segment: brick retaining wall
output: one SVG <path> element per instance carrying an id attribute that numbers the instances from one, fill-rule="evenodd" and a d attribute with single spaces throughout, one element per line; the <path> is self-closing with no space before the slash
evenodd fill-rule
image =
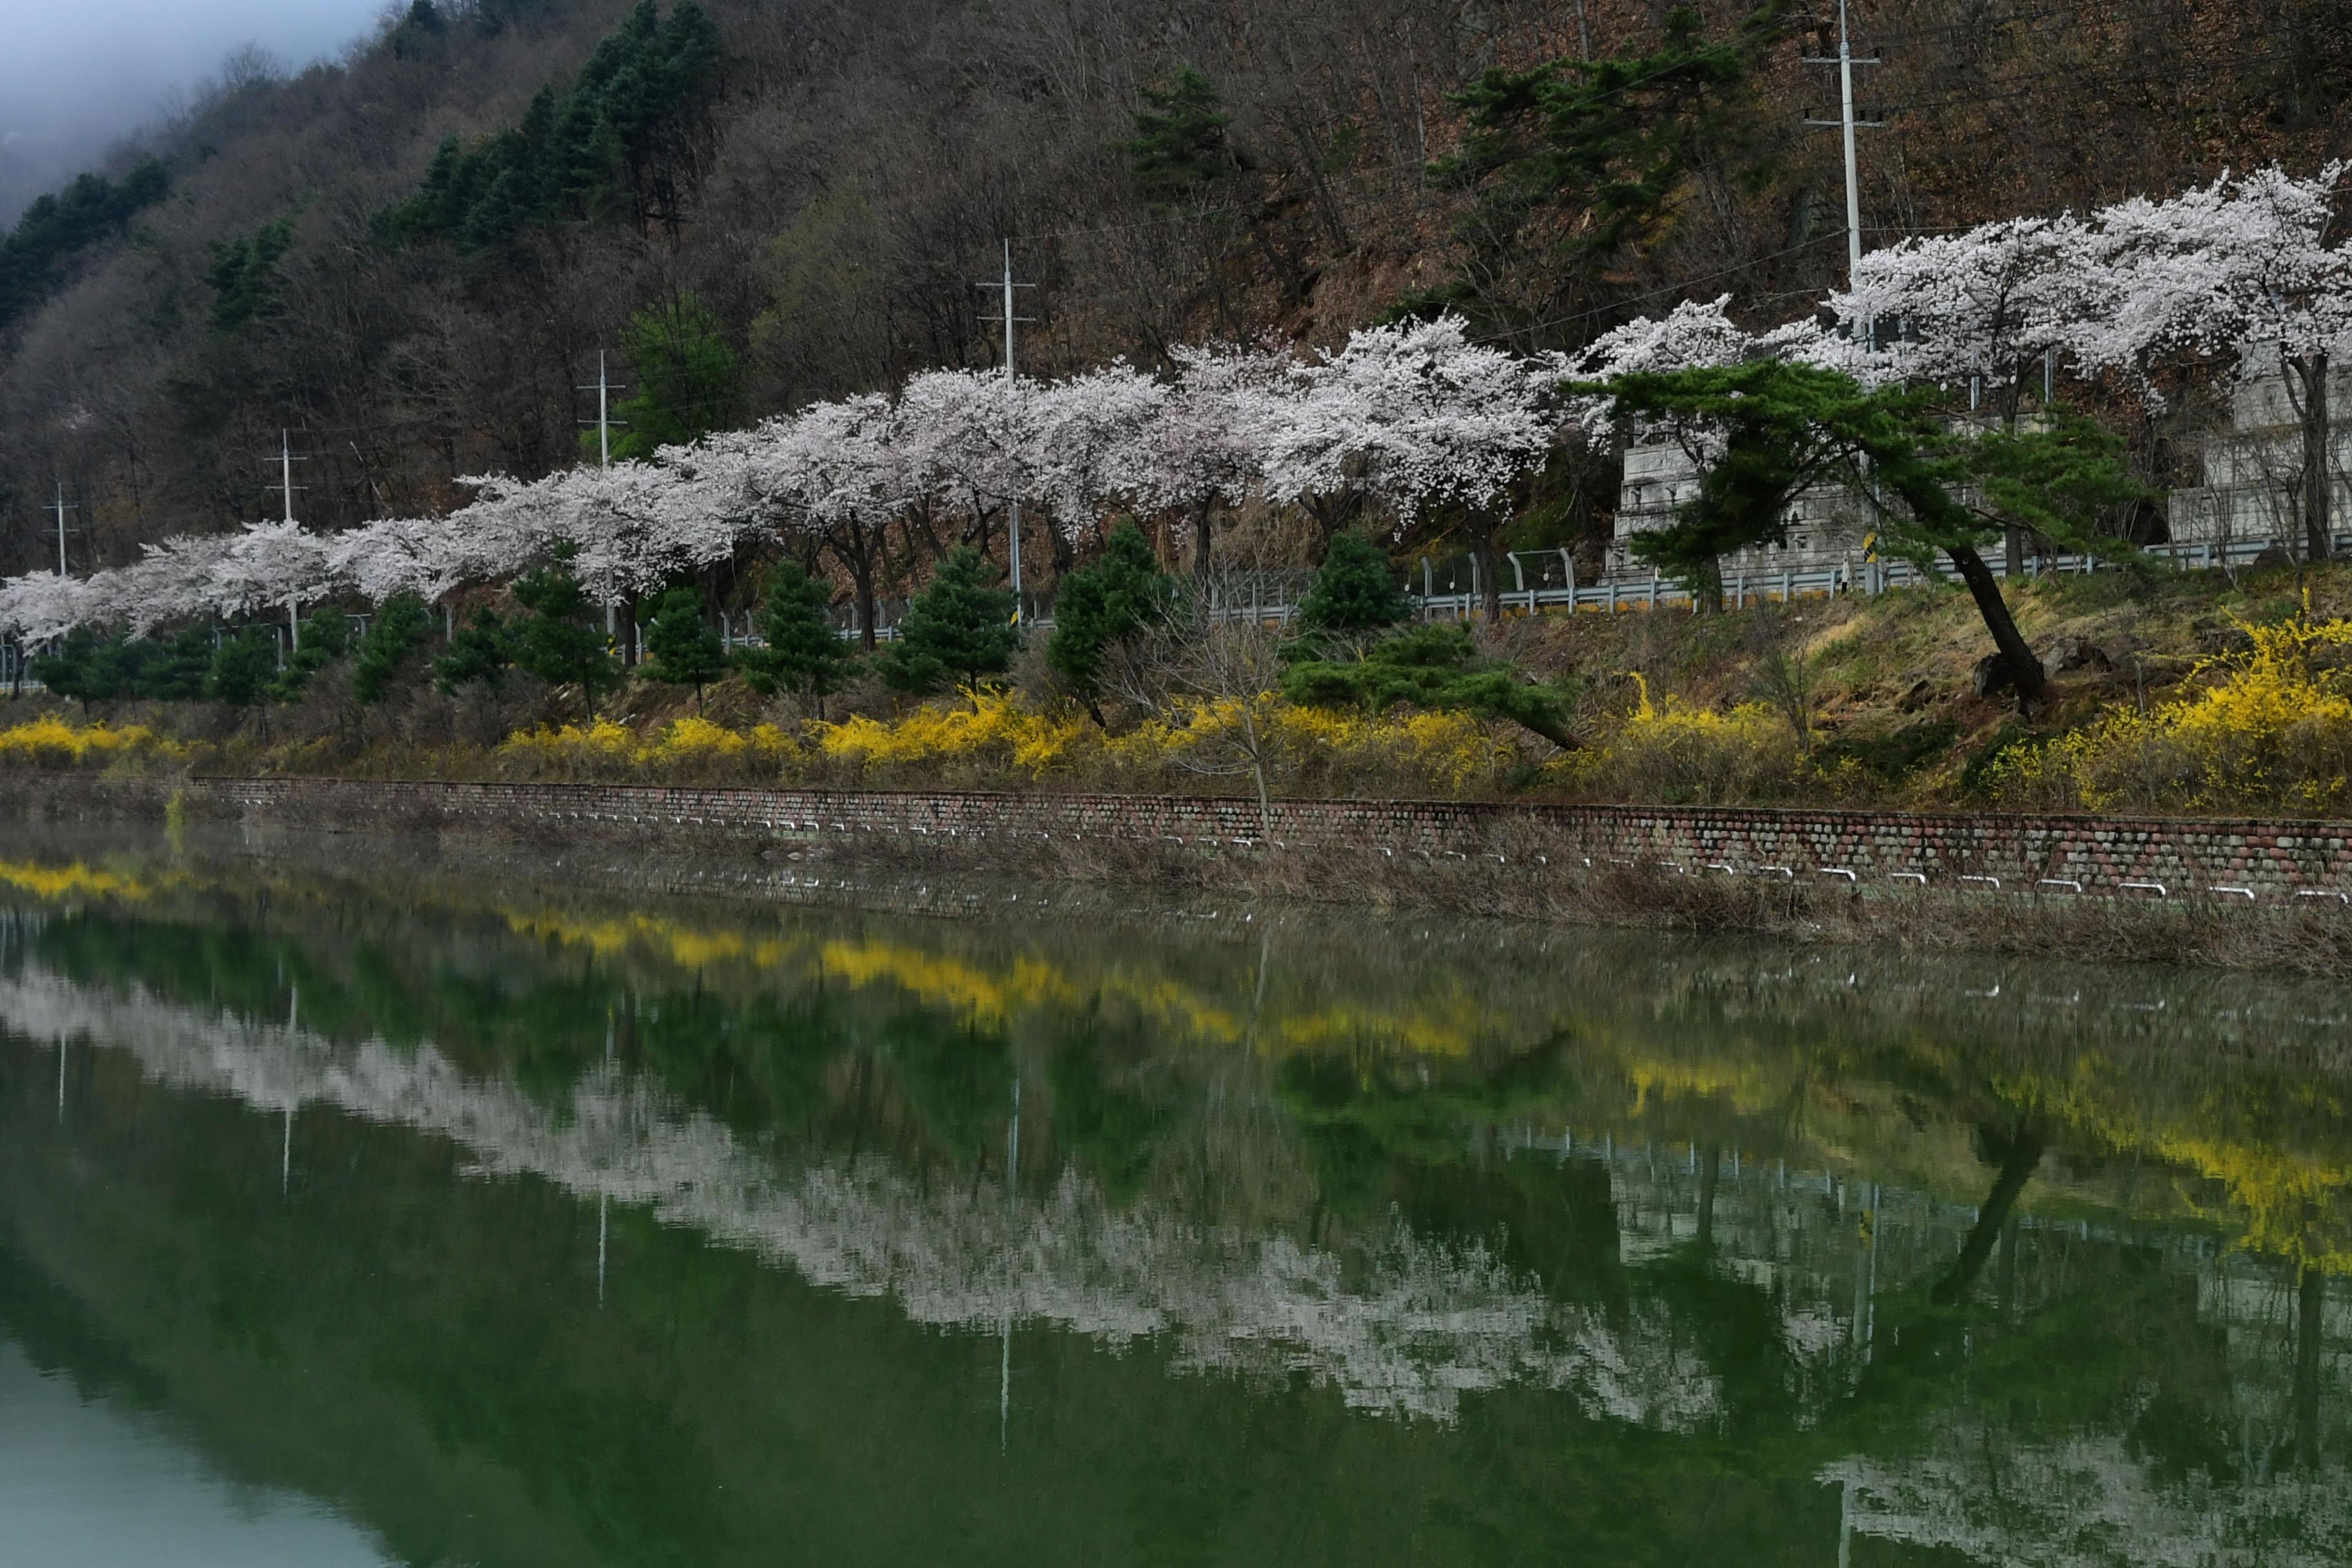
<path id="1" fill-rule="evenodd" d="M 1412 802 L 1287 801 L 1273 805 L 1269 830 L 1252 800 L 1096 795 L 855 792 L 583 784 L 390 782 L 303 778 L 198 779 L 191 791 L 215 812 L 294 826 L 361 831 L 373 826 L 591 837 L 689 837 L 833 848 L 982 846 L 1057 837 L 1119 841 L 1214 853 L 1489 858 L 1535 870 L 1631 863 L 1697 874 L 1798 879 L 1869 886 L 2152 898 L 2190 895 L 2273 901 L 2352 894 L 2352 824 Z"/>

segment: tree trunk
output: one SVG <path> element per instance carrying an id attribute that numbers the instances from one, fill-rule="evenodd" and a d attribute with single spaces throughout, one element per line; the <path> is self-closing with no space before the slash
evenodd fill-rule
<path id="1" fill-rule="evenodd" d="M 1364 499 L 1360 491 L 1351 489 L 1338 493 L 1307 498 L 1303 503 L 1317 530 L 1316 555 L 1318 560 L 1327 552 L 1337 533 L 1349 525 L 1362 509 Z"/>
<path id="2" fill-rule="evenodd" d="M 1057 520 L 1048 511 L 1044 514 L 1045 538 L 1049 557 L 1054 566 L 1056 587 L 1076 563 L 1076 545 L 1070 534 L 1059 525 Z"/>
<path id="3" fill-rule="evenodd" d="M 2007 577 L 2012 581 L 2021 580 L 2025 572 L 2025 555 L 2026 531 L 2021 528 L 2012 525 L 2003 529 L 2004 559 Z"/>
<path id="4" fill-rule="evenodd" d="M 2046 1146 L 2046 1136 L 2038 1127 L 2021 1126 L 2014 1134 L 1990 1192 L 1953 1266 L 1931 1291 L 1931 1300 L 1941 1305 L 1958 1304 L 1965 1296 L 2000 1238 L 2016 1201 L 2039 1165 Z"/>
<path id="5" fill-rule="evenodd" d="M 1471 553 L 1479 572 L 1482 612 L 1489 626 L 1497 626 L 1502 618 L 1502 593 L 1499 577 L 1499 563 L 1491 531 L 1482 530 L 1471 535 Z"/>
<path id="6" fill-rule="evenodd" d="M 871 563 L 862 560 L 851 566 L 860 626 L 861 645 L 867 654 L 874 653 L 877 643 L 876 622 L 878 610 Z"/>
<path id="7" fill-rule="evenodd" d="M 836 559 L 851 573 L 862 647 L 870 655 L 877 647 L 876 626 L 877 613 L 874 553 L 863 535 L 853 526 L 827 536 Z"/>
<path id="8" fill-rule="evenodd" d="M 2293 1383 L 2295 1430 L 2294 1446 L 2298 1465 L 2305 1470 L 2316 1469 L 2320 1462 L 2320 1405 L 2323 1318 L 2326 1288 L 2324 1272 L 2306 1262 L 2298 1278 L 2295 1336 L 2296 1363 Z"/>
<path id="9" fill-rule="evenodd" d="M 1720 557 L 1708 561 L 1703 573 L 1690 585 L 1699 613 L 1721 616 L 1726 610 Z"/>
<path id="10" fill-rule="evenodd" d="M 1213 499 L 1203 499 L 1194 505 L 1192 515 L 1193 544 L 1193 568 L 1195 575 L 1205 578 L 1210 572 L 1212 560 L 1212 540 L 1211 524 Z"/>
<path id="11" fill-rule="evenodd" d="M 1974 548 L 1957 544 L 1947 551 L 1968 587 L 2018 692 L 2021 711 L 2030 716 L 2040 708 L 2046 687 L 2045 670 L 2017 627 L 2004 600 L 2000 584 Z"/>
<path id="12" fill-rule="evenodd" d="M 1711 1142 L 1705 1145 L 1700 1156 L 1700 1185 L 1696 1239 L 1700 1251 L 1711 1251 L 1714 1246 L 1714 1215 L 1719 1184 L 1720 1146 Z"/>
<path id="13" fill-rule="evenodd" d="M 2307 559 L 2315 563 L 2328 560 L 2332 552 L 2332 479 L 2329 447 L 2329 355 L 2315 351 L 2289 361 L 2304 389 L 2301 403 L 2303 513 Z"/>

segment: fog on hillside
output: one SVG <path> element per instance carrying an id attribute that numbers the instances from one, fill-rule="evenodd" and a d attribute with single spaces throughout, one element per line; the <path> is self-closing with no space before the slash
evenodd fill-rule
<path id="1" fill-rule="evenodd" d="M 109 150 L 122 138 L 171 115 L 219 77 L 232 55 L 298 65 L 333 53 L 369 28 L 385 0 L 92 0 L 87 5 L 29 7 L 11 23 L 11 47 L 0 55 L 0 223 L 12 223 L 26 205 L 84 171 L 105 167 Z"/>

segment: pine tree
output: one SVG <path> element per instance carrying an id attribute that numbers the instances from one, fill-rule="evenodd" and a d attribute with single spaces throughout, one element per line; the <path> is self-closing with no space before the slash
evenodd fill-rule
<path id="1" fill-rule="evenodd" d="M 211 320 L 216 331 L 228 333 L 257 319 L 264 319 L 277 312 L 280 281 L 278 264 L 293 245 L 292 221 L 281 218 L 263 226 L 252 235 L 215 247 L 205 279 L 216 292 Z"/>
<path id="2" fill-rule="evenodd" d="M 187 626 L 170 637 L 116 641 L 104 656 L 112 673 L 110 678 L 120 695 L 156 700 L 189 701 L 200 699 L 214 651 L 211 630 L 205 626 Z"/>
<path id="3" fill-rule="evenodd" d="M 1105 722 L 1099 705 L 1104 660 L 1117 644 L 1134 637 L 1165 618 L 1177 589 L 1132 520 L 1122 522 L 1112 531 L 1105 555 L 1096 563 L 1070 573 L 1062 582 L 1056 599 L 1055 632 L 1045 652 L 1048 665 L 1070 687 L 1099 725 Z"/>
<path id="4" fill-rule="evenodd" d="M 412 594 L 395 594 L 383 601 L 359 644 L 352 669 L 352 695 L 362 705 L 377 704 L 388 695 L 409 663 L 411 656 L 431 635 L 434 618 L 422 599 Z"/>
<path id="5" fill-rule="evenodd" d="M 704 688 L 723 677 L 729 666 L 722 638 L 705 618 L 700 595 L 691 587 L 682 586 L 669 590 L 657 603 L 646 636 L 649 658 L 644 672 L 651 679 L 670 684 L 694 686 L 698 713 L 702 712 Z"/>
<path id="6" fill-rule="evenodd" d="M 299 644 L 273 680 L 270 694 L 273 701 L 292 701 L 308 684 L 311 678 L 350 652 L 351 642 L 348 619 L 341 611 L 320 607 L 301 622 Z"/>
<path id="7" fill-rule="evenodd" d="M 257 706 L 266 700 L 278 673 L 276 640 L 268 627 L 249 625 L 233 635 L 224 637 L 213 653 L 204 684 L 205 696 L 211 700 L 239 708 Z"/>
<path id="8" fill-rule="evenodd" d="M 1783 361 L 1629 375 L 1580 388 L 1605 391 L 1626 414 L 1707 424 L 1720 433 L 1720 450 L 1670 525 L 1636 535 L 1633 552 L 1691 584 L 1702 602 L 1721 605 L 1720 556 L 1758 544 L 1784 542 L 1789 504 L 1817 482 L 1843 482 L 1880 498 L 1876 544 L 1880 553 L 1923 563 L 1937 552 L 1949 558 L 1991 637 L 2002 669 L 2029 717 L 2042 704 L 2047 675 L 2018 626 L 1979 550 L 2015 525 L 2115 560 L 2137 554 L 2126 542 L 2097 532 L 2101 511 L 2147 494 L 2123 469 L 2120 442 L 2086 419 L 2055 413 L 2043 428 L 1986 433 L 1949 427 L 1933 387 L 1864 387 L 1842 373 Z"/>
<path id="9" fill-rule="evenodd" d="M 1400 705 L 1468 712 L 1482 718 L 1507 720 L 1567 750 L 1578 745 L 1568 731 L 1567 703 L 1558 689 L 1526 681 L 1507 664 L 1478 658 L 1468 630 L 1455 624 L 1415 626 L 1373 645 L 1361 658 L 1338 661 L 1309 659 L 1295 663 L 1284 673 L 1283 692 L 1292 702 L 1322 707 L 1358 706 L 1376 714 Z"/>
<path id="10" fill-rule="evenodd" d="M 614 458 L 649 458 L 663 446 L 685 444 L 731 421 L 740 386 L 741 363 L 716 315 L 689 292 L 635 312 L 624 337 L 625 351 L 636 378 L 634 390 L 617 406 L 617 416 L 627 424 L 628 431 L 612 443 Z"/>
<path id="11" fill-rule="evenodd" d="M 1456 230 L 1469 255 L 1446 284 L 1408 296 L 1397 311 L 1415 316 L 1450 306 L 1482 319 L 1510 319 L 1517 300 L 1493 292 L 1496 282 L 1534 259 L 1531 239 L 1552 252 L 1546 273 L 1591 280 L 1624 252 L 1655 253 L 1684 223 L 1694 171 L 1713 167 L 1736 184 L 1750 184 L 1769 163 L 1754 80 L 1763 53 L 1784 35 L 1786 7 L 1769 3 L 1753 10 L 1724 39 L 1708 39 L 1700 10 L 1682 5 L 1666 11 L 1654 49 L 1597 59 L 1558 58 L 1527 69 L 1492 67 L 1450 99 L 1465 114 L 1460 150 L 1431 165 L 1435 177 L 1473 193 L 1476 209 Z"/>
<path id="12" fill-rule="evenodd" d="M 1387 556 L 1358 532 L 1343 531 L 1336 535 L 1299 608 L 1299 624 L 1306 633 L 1340 636 L 1382 632 L 1412 617 L 1412 605 L 1400 586 Z"/>
<path id="13" fill-rule="evenodd" d="M 581 688 L 586 721 L 593 724 L 597 696 L 618 687 L 622 676 L 608 649 L 604 633 L 590 623 L 593 607 L 576 579 L 560 563 L 523 576 L 512 584 L 513 595 L 530 614 L 518 620 L 513 629 L 513 663 L 553 687 L 575 684 Z"/>
<path id="14" fill-rule="evenodd" d="M 119 639 L 105 638 L 89 626 L 76 626 L 62 638 L 30 659 L 26 672 L 56 696 L 83 702 L 86 713 L 91 702 L 110 700 L 119 694 L 113 689 L 109 663 L 102 656 L 109 643 Z"/>
<path id="15" fill-rule="evenodd" d="M 823 699 L 845 684 L 856 661 L 826 617 L 832 594 L 825 584 L 811 578 L 796 563 L 783 563 L 768 575 L 761 627 L 765 647 L 741 649 L 736 657 L 753 689 L 764 696 L 787 689 L 813 705 L 816 717 L 823 717 Z"/>
<path id="16" fill-rule="evenodd" d="M 893 689 L 912 692 L 936 692 L 950 683 L 961 689 L 976 689 L 985 677 L 1003 674 L 1020 643 L 1012 592 L 990 585 L 993 566 L 977 550 L 960 545 L 947 555 L 922 593 L 916 596 L 899 627 L 898 639 L 877 658 L 877 668 Z"/>
<path id="17" fill-rule="evenodd" d="M 455 634 L 448 652 L 435 660 L 434 668 L 436 687 L 445 694 L 453 694 L 463 686 L 479 684 L 496 688 L 515 660 L 512 629 L 495 613 L 484 612 Z"/>
<path id="18" fill-rule="evenodd" d="M 1142 94 L 1146 106 L 1133 116 L 1136 136 L 1125 144 L 1138 182 L 1146 194 L 1161 200 L 1181 199 L 1235 173 L 1236 164 L 1226 137 L 1233 117 L 1222 110 L 1220 95 L 1206 75 L 1186 63 L 1166 85 L 1146 86 Z"/>

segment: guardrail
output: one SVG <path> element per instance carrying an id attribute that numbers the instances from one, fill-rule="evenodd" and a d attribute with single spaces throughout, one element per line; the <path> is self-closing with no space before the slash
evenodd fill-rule
<path id="1" fill-rule="evenodd" d="M 1611 614 L 1696 605 L 1687 585 L 1655 572 L 1643 575 L 1618 574 L 1579 584 L 1566 552 L 1516 552 L 1503 557 L 1514 573 L 1514 585 L 1498 595 L 1505 616 L 1561 611 Z M 1957 581 L 1957 571 L 1942 562 L 1925 571 L 1908 561 L 1850 560 L 1813 566 L 1731 570 L 1724 574 L 1724 598 L 1728 606 L 1870 594 Z M 2249 565 L 2268 552 L 2290 549 L 2287 541 L 2273 538 L 2152 546 L 2142 552 L 2182 572 Z M 1420 620 L 1470 620 L 1482 611 L 1484 595 L 1477 590 L 1436 593 L 1427 560 L 1423 560 L 1423 591 L 1407 593 Z M 1289 625 L 1298 611 L 1295 600 L 1255 600 L 1217 606 L 1210 613 L 1213 621 Z M 2113 571 L 2117 564 L 2092 554 L 2072 552 L 2029 558 L 2023 575 L 2028 579 Z M 1051 600 L 1032 602 L 1025 623 L 1034 629 L 1052 629 Z M 1565 580 L 1528 586 L 1526 563 L 1532 561 Z M 2336 536 L 2334 554 L 2352 556 L 2352 535 Z M 2005 559 L 1988 558 L 1986 563 L 1994 578 L 2008 577 Z M 897 627 L 877 626 L 877 640 L 894 640 Z M 755 637 L 739 637 L 730 646 L 760 646 Z M 839 635 L 852 640 L 861 634 L 850 626 Z"/>

